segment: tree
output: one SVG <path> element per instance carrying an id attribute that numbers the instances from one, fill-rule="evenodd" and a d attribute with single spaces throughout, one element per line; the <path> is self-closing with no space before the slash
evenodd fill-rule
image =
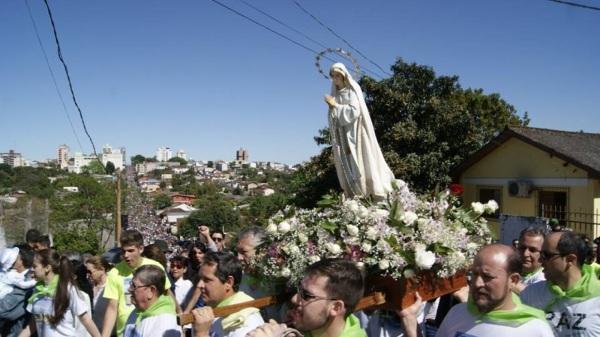
<path id="1" fill-rule="evenodd" d="M 250 199 L 250 206 L 248 207 L 247 222 L 252 225 L 267 226 L 269 218 L 279 211 L 284 209 L 288 202 L 288 198 L 284 195 L 280 193 L 276 193 L 269 196 L 257 196 Z"/>
<path id="2" fill-rule="evenodd" d="M 239 229 L 240 219 L 238 211 L 234 209 L 235 205 L 233 202 L 224 199 L 219 195 L 214 195 L 214 196 L 202 198 L 196 202 L 197 211 L 192 212 L 181 227 L 181 235 L 188 238 L 197 236 L 197 224 L 205 224 L 214 229 L 223 229 L 227 232 L 235 232 Z"/>
<path id="3" fill-rule="evenodd" d="M 397 178 L 407 181 L 412 188 L 420 192 L 426 192 L 438 187 L 444 187 L 450 182 L 449 171 L 480 148 L 508 125 L 527 125 L 529 121 L 526 113 L 522 118 L 517 114 L 515 108 L 502 99 L 499 94 L 485 94 L 482 89 L 462 89 L 456 76 L 437 76 L 431 67 L 406 63 L 399 58 L 392 67 L 393 75 L 389 78 L 377 81 L 365 76 L 360 81 L 380 146 L 387 162 Z M 295 194 L 294 203 L 306 207 L 312 207 L 330 188 L 341 192 L 332 159 L 330 147 L 326 147 L 322 152 L 293 174 L 290 193 Z M 315 140 L 320 145 L 329 145 L 328 129 L 320 130 Z"/>
<path id="4" fill-rule="evenodd" d="M 137 164 L 141 164 L 145 162 L 146 160 L 146 159 L 143 155 L 139 154 L 138 154 L 134 156 L 133 155 L 130 159 L 131 161 L 131 165 L 135 167 Z"/>
<path id="5" fill-rule="evenodd" d="M 98 160 L 92 160 L 90 163 L 82 168 L 82 172 L 88 174 L 106 174 L 106 170 L 103 164 Z"/>
<path id="6" fill-rule="evenodd" d="M 116 169 L 114 163 L 113 163 L 110 161 L 109 160 L 106 164 L 106 174 L 112 175 L 115 171 Z"/>
<path id="7" fill-rule="evenodd" d="M 153 205 L 155 209 L 163 209 L 168 207 L 172 205 L 170 196 L 169 195 L 162 193 L 164 194 L 159 194 L 155 197 L 153 201 Z"/>
<path id="8" fill-rule="evenodd" d="M 169 159 L 168 162 L 176 162 L 180 163 L 181 166 L 183 166 L 187 165 L 187 161 L 184 159 L 180 157 L 173 157 Z"/>

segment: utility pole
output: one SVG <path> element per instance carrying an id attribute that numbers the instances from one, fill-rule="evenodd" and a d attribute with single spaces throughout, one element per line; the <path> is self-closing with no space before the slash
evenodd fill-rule
<path id="1" fill-rule="evenodd" d="M 118 246 L 120 245 L 121 227 L 122 226 L 121 221 L 121 181 L 120 170 L 116 175 L 117 179 L 116 188 L 116 218 L 115 225 L 116 223 L 115 230 L 115 245 Z"/>

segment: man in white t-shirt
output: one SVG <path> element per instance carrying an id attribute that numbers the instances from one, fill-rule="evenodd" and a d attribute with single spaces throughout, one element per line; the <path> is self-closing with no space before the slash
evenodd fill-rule
<path id="1" fill-rule="evenodd" d="M 543 311 L 521 304 L 519 298 L 513 292 L 519 281 L 522 264 L 519 254 L 509 246 L 498 244 L 485 246 L 478 252 L 471 270 L 472 274 L 470 282 L 470 297 L 468 303 L 462 303 L 453 307 L 447 315 L 439 328 L 436 337 L 466 337 L 470 336 L 487 337 L 511 336 L 548 337 L 554 336 L 552 329 L 545 319 Z"/>
<path id="2" fill-rule="evenodd" d="M 553 232 L 547 236 L 542 249 L 542 258 L 546 280 L 529 286 L 520 294 L 524 303 L 545 311 L 548 320 L 556 330 L 559 336 L 600 336 L 600 283 L 590 265 L 585 264 L 586 258 L 590 250 L 582 236 L 572 232 Z"/>
<path id="3" fill-rule="evenodd" d="M 169 295 L 165 295 L 165 275 L 164 270 L 157 266 L 151 265 L 145 265 L 140 267 L 135 271 L 128 290 L 135 308 L 126 321 L 124 329 L 124 337 L 181 337 L 181 328 L 177 325 L 176 308 L 173 298 Z"/>
<path id="4" fill-rule="evenodd" d="M 522 258 L 523 268 L 521 275 L 521 281 L 517 287 L 518 293 L 530 285 L 545 280 L 541 258 L 541 252 L 544 241 L 546 230 L 544 227 L 536 226 L 530 226 L 521 231 L 517 248 Z"/>

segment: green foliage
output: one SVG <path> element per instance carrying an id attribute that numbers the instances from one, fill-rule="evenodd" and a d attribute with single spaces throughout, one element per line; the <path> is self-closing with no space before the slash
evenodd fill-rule
<path id="1" fill-rule="evenodd" d="M 198 200 L 195 206 L 198 210 L 190 214 L 181 227 L 181 235 L 187 238 L 197 237 L 197 224 L 205 224 L 214 229 L 223 229 L 227 232 L 235 232 L 239 230 L 240 224 L 240 216 L 238 211 L 234 209 L 235 205 L 234 203 L 215 193 L 214 195 L 206 196 Z"/>
<path id="2" fill-rule="evenodd" d="M 50 216 L 50 222 L 53 231 L 59 231 L 64 228 L 74 226 L 78 226 L 77 230 L 92 229 L 98 234 L 98 229 L 111 227 L 113 221 L 108 218 L 114 212 L 115 200 L 115 190 L 113 182 L 100 183 L 90 176 L 82 175 L 72 175 L 67 178 L 57 181 L 57 187 L 61 188 L 64 186 L 77 186 L 80 192 L 74 193 L 64 193 L 51 199 L 51 206 L 53 210 Z"/>
<path id="3" fill-rule="evenodd" d="M 115 172 L 116 169 L 114 163 L 113 163 L 110 161 L 109 160 L 106 164 L 106 174 L 111 175 Z"/>
<path id="4" fill-rule="evenodd" d="M 154 199 L 153 201 L 153 205 L 155 209 L 163 209 L 168 207 L 171 206 L 171 198 L 166 194 L 158 194 Z"/>
<path id="5" fill-rule="evenodd" d="M 266 226 L 270 217 L 279 211 L 284 209 L 288 202 L 288 198 L 284 195 L 280 193 L 275 193 L 269 196 L 256 196 L 245 200 L 250 202 L 245 215 L 247 224 L 262 226 Z"/>
<path id="6" fill-rule="evenodd" d="M 143 155 L 139 154 L 138 154 L 134 156 L 130 157 L 131 165 L 135 167 L 135 165 L 144 163 L 146 160 L 146 159 Z"/>
<path id="7" fill-rule="evenodd" d="M 431 191 L 437 186 L 446 186 L 450 181 L 449 173 L 451 169 L 460 163 L 509 125 L 527 125 L 529 121 L 526 113 L 523 118 L 518 115 L 514 107 L 502 99 L 499 94 L 485 94 L 482 89 L 463 89 L 458 82 L 458 76 L 437 76 L 431 67 L 405 63 L 400 59 L 392 66 L 393 76 L 380 82 L 364 76 L 360 81 L 378 140 L 387 162 L 397 177 L 406 181 L 414 189 L 419 192 Z M 294 174 L 292 190 L 295 194 L 294 203 L 303 207 L 311 207 L 330 189 L 339 190 L 330 148 L 326 147 L 322 152 Z M 314 140 L 321 146 L 329 143 L 328 129 L 322 129 Z"/>
<path id="8" fill-rule="evenodd" d="M 22 167 L 13 168 L 13 176 L 10 178 L 6 176 L 0 180 L 4 179 L 4 181 L 13 191 L 22 190 L 31 196 L 41 198 L 48 198 L 52 196 L 55 190 L 50 182 L 49 177 L 57 173 L 56 171 L 42 168 Z"/>
<path id="9" fill-rule="evenodd" d="M 176 162 L 181 163 L 179 164 L 183 166 L 187 165 L 187 160 L 184 159 L 180 157 L 173 157 L 169 159 L 168 162 Z"/>
<path id="10" fill-rule="evenodd" d="M 91 174 L 107 174 L 105 168 L 102 163 L 98 160 L 93 160 L 87 165 L 82 168 L 82 173 Z"/>
<path id="11" fill-rule="evenodd" d="M 75 227 L 70 228 L 66 227 L 62 228 L 58 227 L 53 229 L 54 247 L 60 251 L 73 251 L 83 253 L 88 253 L 93 255 L 100 254 L 102 251 L 96 228 L 92 227 L 87 228 Z"/>
<path id="12" fill-rule="evenodd" d="M 186 194 L 190 194 L 194 195 L 198 194 L 200 187 L 198 183 L 193 175 L 185 174 L 174 174 L 171 181 L 172 191 L 174 191 Z"/>

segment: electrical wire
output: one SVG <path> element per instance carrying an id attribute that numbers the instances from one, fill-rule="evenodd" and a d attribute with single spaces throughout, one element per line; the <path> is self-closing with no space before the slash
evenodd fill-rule
<path id="1" fill-rule="evenodd" d="M 326 25 L 314 15 L 307 10 L 297 1 L 293 0 L 296 5 L 300 9 L 306 14 L 308 15 L 319 24 L 345 43 L 349 47 L 373 65 L 383 72 L 386 76 L 393 76 L 389 72 L 385 71 L 380 65 L 373 61 L 356 48 L 345 39 L 335 32 L 333 29 Z"/>
<path id="2" fill-rule="evenodd" d="M 573 2 L 561 0 L 546 0 L 553 2 L 567 5 L 575 7 L 593 10 L 600 11 L 600 7 L 597 7 L 586 5 Z"/>
<path id="3" fill-rule="evenodd" d="M 267 26 L 231 7 L 217 0 L 210 0 L 220 6 L 237 15 L 242 17 L 280 37 L 303 49 L 304 49 L 318 56 L 319 52 L 291 38 L 284 34 L 279 32 L 274 29 Z M 363 67 L 364 70 L 381 79 L 381 76 Z M 331 58 L 327 56 L 322 57 L 332 62 L 337 62 Z"/>
<path id="4" fill-rule="evenodd" d="M 52 69 L 46 52 L 41 40 L 38 29 L 33 16 L 31 8 L 29 4 L 28 0 L 24 0 L 26 5 L 31 22 L 40 48 L 46 62 L 47 67 L 50 73 L 55 89 L 63 108 L 65 114 L 68 120 L 70 127 L 77 142 L 79 146 L 79 150 L 83 152 L 83 148 L 79 138 L 73 124 L 69 113 L 64 100 L 57 83 L 55 75 Z"/>
<path id="5" fill-rule="evenodd" d="M 44 0 L 50 20 L 52 26 L 55 42 L 56 43 L 58 56 L 62 64 L 65 71 L 72 99 L 79 113 L 79 116 L 81 120 L 85 134 L 86 134 L 92 146 L 93 151 L 94 155 L 106 171 L 106 167 L 102 163 L 97 153 L 95 145 L 91 136 L 88 131 L 82 111 L 77 101 L 68 69 L 63 57 L 57 32 L 55 23 L 53 17 L 52 12 L 47 0 Z"/>

